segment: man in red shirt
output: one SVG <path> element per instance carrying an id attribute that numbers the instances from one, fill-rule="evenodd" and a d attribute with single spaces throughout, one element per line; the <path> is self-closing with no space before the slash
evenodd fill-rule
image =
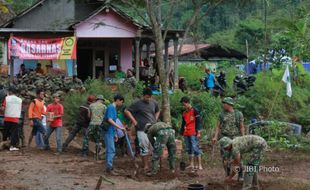
<path id="1" fill-rule="evenodd" d="M 14 87 L 10 87 L 8 91 L 8 95 L 5 99 L 2 105 L 2 110 L 4 110 L 4 118 L 5 132 L 4 139 L 5 139 L 9 136 L 10 136 L 11 144 L 10 151 L 15 151 L 20 149 L 17 147 L 19 140 L 18 130 L 19 124 L 19 119 L 21 116 L 22 103 L 22 99 L 18 97 L 15 95 L 17 91 Z"/>
<path id="2" fill-rule="evenodd" d="M 54 101 L 53 103 L 48 105 L 47 108 L 47 114 L 48 112 L 52 113 L 52 118 L 48 118 L 48 122 L 50 122 L 50 123 L 47 129 L 47 133 L 45 139 L 44 137 L 45 144 L 45 148 L 46 150 L 50 149 L 49 142 L 49 138 L 53 131 L 56 130 L 56 134 L 57 150 L 58 154 L 62 152 L 62 140 L 61 142 L 62 117 L 64 113 L 64 109 L 62 104 L 60 104 L 60 99 L 58 95 L 54 95 Z"/>
<path id="3" fill-rule="evenodd" d="M 198 169 L 202 171 L 201 156 L 201 151 L 199 147 L 199 142 L 201 126 L 201 118 L 200 114 L 197 109 L 193 108 L 188 97 L 182 97 L 180 102 L 182 103 L 185 110 L 182 115 L 182 119 L 183 119 L 180 133 L 183 137 L 184 135 L 184 139 L 186 146 L 186 150 L 189 156 L 190 166 L 187 168 L 189 168 L 193 171 Z M 194 162 L 195 159 L 198 165 L 195 165 L 195 160 Z"/>

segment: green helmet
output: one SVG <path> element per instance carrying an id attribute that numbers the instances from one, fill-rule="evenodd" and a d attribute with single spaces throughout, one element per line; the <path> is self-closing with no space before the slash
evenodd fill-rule
<path id="1" fill-rule="evenodd" d="M 234 100 L 230 97 L 225 97 L 222 101 L 222 103 L 225 103 L 233 106 L 234 104 Z"/>
<path id="2" fill-rule="evenodd" d="M 225 148 L 232 144 L 232 140 L 231 139 L 227 137 L 224 137 L 220 139 L 219 142 L 220 146 L 224 148 Z"/>

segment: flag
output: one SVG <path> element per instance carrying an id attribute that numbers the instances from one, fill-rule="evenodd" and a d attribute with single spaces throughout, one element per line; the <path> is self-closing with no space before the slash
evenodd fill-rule
<path id="1" fill-rule="evenodd" d="M 291 97 L 292 95 L 292 91 L 290 79 L 289 67 L 287 64 L 286 69 L 282 78 L 282 81 L 286 83 L 286 92 L 287 96 Z"/>

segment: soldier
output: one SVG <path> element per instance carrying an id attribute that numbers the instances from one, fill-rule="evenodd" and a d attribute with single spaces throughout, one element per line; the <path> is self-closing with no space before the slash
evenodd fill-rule
<path id="1" fill-rule="evenodd" d="M 66 149 L 71 141 L 72 141 L 79 131 L 83 130 L 83 134 L 85 137 L 87 129 L 89 125 L 90 119 L 89 115 L 90 116 L 89 112 L 90 112 L 89 108 L 90 104 L 94 102 L 96 98 L 95 96 L 91 95 L 87 97 L 87 102 L 80 106 L 79 109 L 79 114 L 77 120 L 76 118 L 76 123 L 75 128 L 71 131 L 64 144 L 63 145 L 63 151 L 66 151 Z"/>
<path id="2" fill-rule="evenodd" d="M 233 108 L 234 104 L 232 97 L 227 97 L 222 100 L 223 106 L 223 111 L 220 115 L 216 126 L 214 138 L 212 139 L 212 143 L 215 144 L 219 138 L 225 137 L 229 137 L 230 139 L 234 139 L 234 138 L 239 136 L 243 136 L 245 133 L 243 114 L 239 111 Z M 228 155 L 225 155 L 225 152 L 221 146 L 221 155 L 223 159 L 223 164 L 228 158 L 229 160 Z M 225 170 L 227 176 L 229 175 L 230 171 L 230 167 L 228 166 L 224 166 L 224 170 Z M 242 170 L 240 170 L 239 175 L 239 180 L 242 181 L 243 179 L 242 174 Z"/>
<path id="3" fill-rule="evenodd" d="M 168 158 L 169 162 L 169 166 L 172 173 L 176 172 L 175 171 L 175 154 L 176 150 L 175 137 L 175 132 L 170 125 L 167 124 L 163 122 L 158 122 L 154 124 L 147 123 L 145 129 L 145 133 L 147 133 L 147 135 L 154 149 L 153 148 L 152 163 L 152 170 L 145 175 L 150 176 L 157 175 L 160 158 L 162 155 L 164 146 L 166 145 L 168 150 L 169 156 Z"/>
<path id="4" fill-rule="evenodd" d="M 95 102 L 89 105 L 90 112 L 89 117 L 90 117 L 90 121 L 89 126 L 83 140 L 83 156 L 86 157 L 88 153 L 89 137 L 91 136 L 94 140 L 96 144 L 96 159 L 98 159 L 99 148 L 100 134 L 100 126 L 103 120 L 104 115 L 106 110 L 106 106 L 104 104 L 105 99 L 104 99 L 103 95 L 98 95 Z"/>
<path id="5" fill-rule="evenodd" d="M 246 165 L 245 176 L 243 184 L 243 190 L 250 189 L 258 186 L 258 176 L 259 166 L 261 162 L 263 152 L 267 149 L 267 143 L 262 137 L 254 135 L 246 135 L 241 137 L 237 137 L 232 140 L 228 137 L 224 137 L 219 140 L 219 144 L 231 155 L 232 161 L 230 161 L 234 166 L 235 168 L 230 175 L 225 178 L 225 182 L 231 182 L 233 177 L 235 176 L 236 172 L 240 170 L 241 154 L 249 155 L 249 157 L 246 161 Z M 228 164 L 229 162 L 224 163 Z"/>
<path id="6" fill-rule="evenodd" d="M 127 72 L 126 79 L 125 77 L 124 84 L 125 86 L 130 89 L 132 88 L 133 89 L 136 87 L 137 83 L 137 82 L 134 76 L 133 77 L 133 73 L 131 69 L 128 69 Z"/>

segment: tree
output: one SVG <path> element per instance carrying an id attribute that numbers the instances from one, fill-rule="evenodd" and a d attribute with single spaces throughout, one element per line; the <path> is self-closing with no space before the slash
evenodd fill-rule
<path id="1" fill-rule="evenodd" d="M 201 20 L 212 10 L 216 7 L 224 2 L 224 0 L 193 0 L 189 1 L 183 0 L 138 0 L 140 1 L 132 0 L 122 0 L 122 2 L 127 4 L 134 8 L 138 13 L 139 11 L 138 7 L 144 7 L 147 16 L 146 18 L 144 13 L 139 14 L 146 23 L 148 23 L 152 30 L 154 36 L 156 59 L 158 65 L 159 71 L 159 81 L 161 86 L 162 92 L 162 111 L 163 121 L 171 123 L 170 104 L 168 90 L 169 77 L 164 65 L 164 57 L 163 55 L 164 43 L 168 30 L 171 25 L 171 21 L 177 9 L 178 5 L 186 4 L 191 6 L 191 16 L 188 15 L 188 18 L 183 39 L 180 40 L 179 53 L 181 51 L 184 41 L 190 33 L 192 28 L 196 28 L 192 25 L 198 25 Z M 167 11 L 162 12 L 163 5 L 165 5 Z M 247 0 L 246 2 L 252 2 Z M 242 1 L 236 1 L 239 2 L 244 2 Z M 161 31 L 164 30 L 164 33 Z"/>

